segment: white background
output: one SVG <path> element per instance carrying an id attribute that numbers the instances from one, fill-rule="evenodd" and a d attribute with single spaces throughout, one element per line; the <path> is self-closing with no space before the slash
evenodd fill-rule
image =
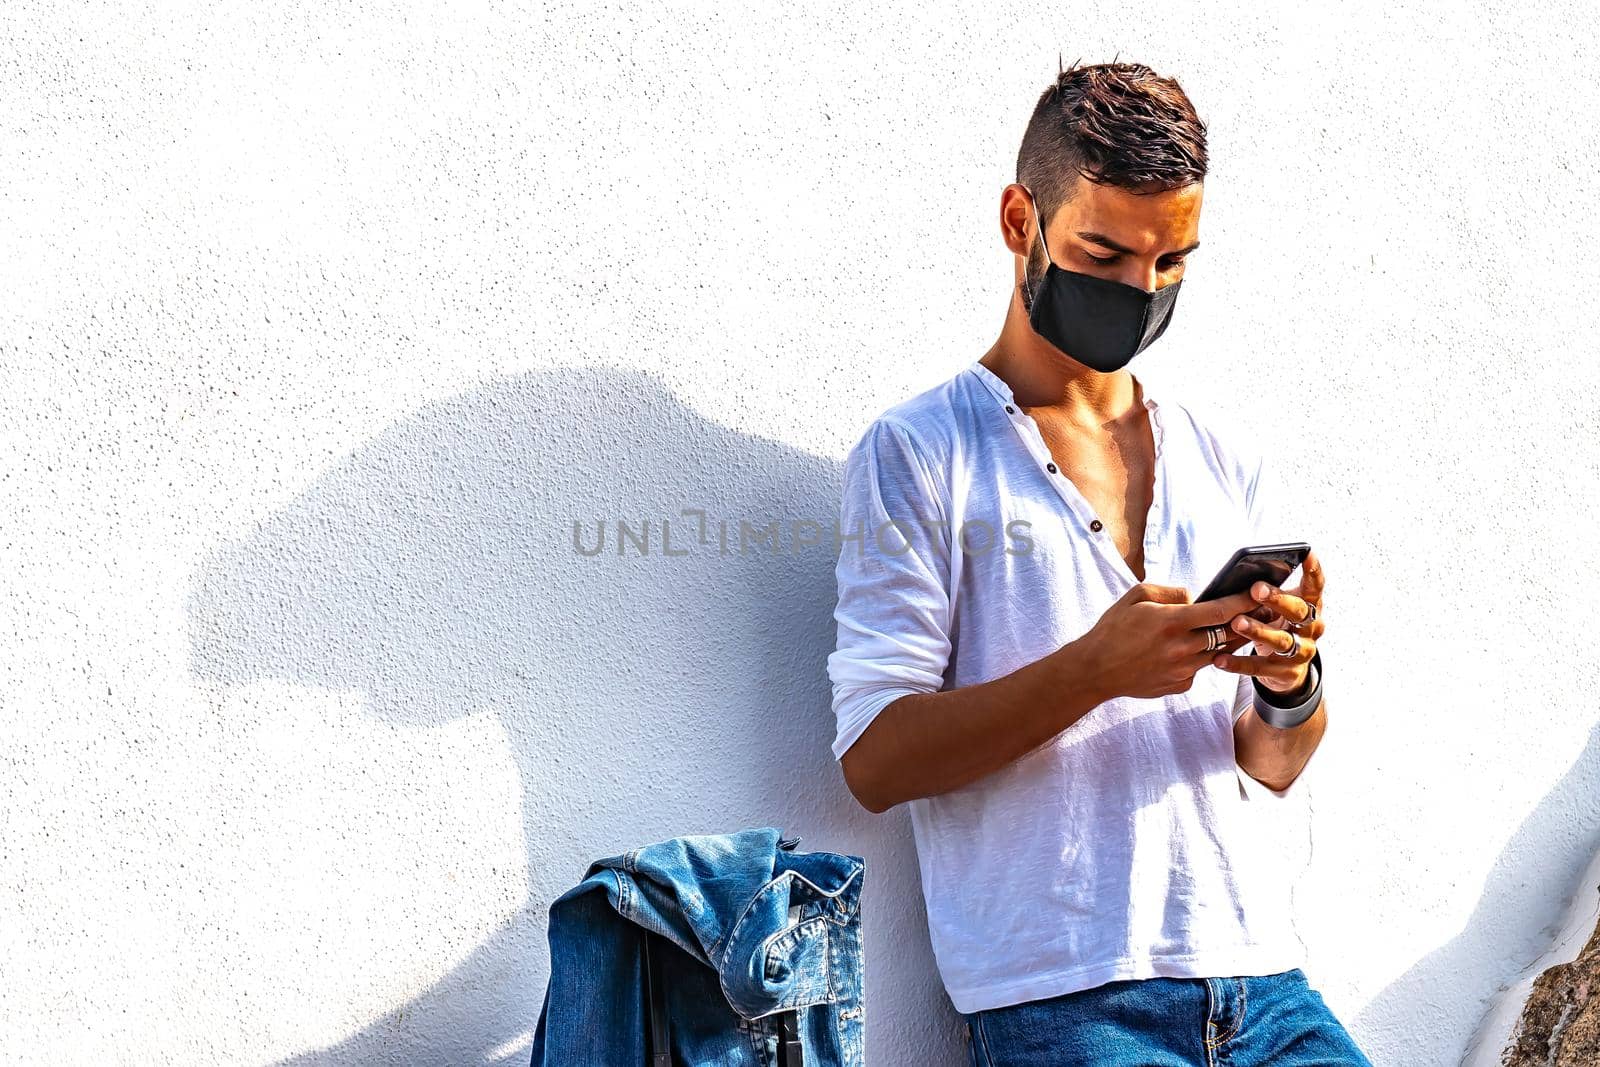
<path id="1" fill-rule="evenodd" d="M 997 211 L 1028 113 L 1062 60 L 1137 59 L 1180 79 L 1211 129 L 1203 235 L 1171 327 L 1132 369 L 1272 442 L 1327 573 L 1329 731 L 1309 778 L 1315 847 L 1295 898 L 1312 981 L 1378 1064 L 1454 1064 L 1495 992 L 1539 956 L 1600 839 L 1600 754 L 1591 613 L 1597 591 L 1597 355 L 1590 232 L 1597 191 L 1593 45 L 1579 4 L 1158 4 L 929 5 L 11 4 L 0 10 L 0 583 L 0 1060 L 45 1063 L 525 1063 L 547 971 L 544 908 L 598 857 L 678 834 L 775 824 L 810 848 L 864 856 L 868 1064 L 962 1063 L 959 1024 L 934 974 L 905 810 L 875 817 L 853 804 L 829 752 L 832 557 L 826 552 L 579 557 L 572 521 L 661 520 L 693 507 L 730 521 L 835 517 L 841 459 L 874 414 L 980 356 L 1000 328 L 1012 278 Z"/>

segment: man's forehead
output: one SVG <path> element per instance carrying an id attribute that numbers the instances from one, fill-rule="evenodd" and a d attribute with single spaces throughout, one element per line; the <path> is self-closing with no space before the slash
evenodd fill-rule
<path id="1" fill-rule="evenodd" d="M 1063 205 L 1063 228 L 1068 228 L 1081 238 L 1124 251 L 1137 251 L 1140 247 L 1177 242 L 1187 245 L 1196 244 L 1203 190 L 1199 183 L 1147 194 L 1139 194 L 1116 187 L 1084 182 L 1075 198 Z"/>
<path id="2" fill-rule="evenodd" d="M 1094 213 L 1116 218 L 1148 219 L 1157 218 L 1177 218 L 1188 219 L 1198 214 L 1203 197 L 1203 184 L 1195 183 L 1173 188 L 1148 192 L 1138 192 L 1111 185 L 1082 181 L 1075 196 L 1067 202 L 1067 206 L 1076 206 L 1081 214 Z"/>

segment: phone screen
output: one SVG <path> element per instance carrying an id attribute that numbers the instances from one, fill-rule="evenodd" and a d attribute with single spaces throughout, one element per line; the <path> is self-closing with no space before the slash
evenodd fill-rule
<path id="1" fill-rule="evenodd" d="M 1273 545 L 1249 546 L 1238 549 L 1197 598 L 1196 603 L 1227 597 L 1246 590 L 1257 580 L 1281 587 L 1310 551 L 1309 543 L 1294 542 Z"/>

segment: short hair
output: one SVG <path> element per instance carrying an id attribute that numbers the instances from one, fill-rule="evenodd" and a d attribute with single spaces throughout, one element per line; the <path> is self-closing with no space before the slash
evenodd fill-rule
<path id="1" fill-rule="evenodd" d="M 1115 62 L 1059 69 L 1058 76 L 1040 97 L 1024 133 L 1018 155 L 1016 180 L 1034 193 L 1041 226 L 1075 195 L 1080 181 L 1084 179 L 1141 193 L 1155 192 L 1203 181 L 1207 171 L 1206 128 L 1177 80 L 1159 76 L 1146 64 Z"/>

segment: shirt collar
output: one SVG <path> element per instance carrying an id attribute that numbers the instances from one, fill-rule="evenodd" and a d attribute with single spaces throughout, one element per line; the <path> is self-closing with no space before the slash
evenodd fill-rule
<path id="1" fill-rule="evenodd" d="M 969 368 L 989 390 L 1005 404 L 1015 404 L 1014 395 L 1009 385 L 980 361 L 974 361 Z M 1130 372 L 1138 386 L 1137 390 L 1143 397 L 1144 406 L 1151 411 L 1155 410 L 1159 405 L 1152 392 L 1147 381 Z"/>

